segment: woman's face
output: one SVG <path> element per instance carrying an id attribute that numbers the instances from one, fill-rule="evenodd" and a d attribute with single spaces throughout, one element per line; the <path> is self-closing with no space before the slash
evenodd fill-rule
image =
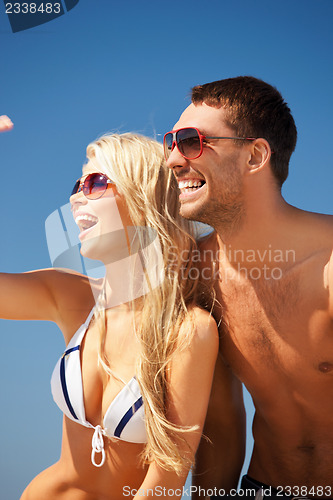
<path id="1" fill-rule="evenodd" d="M 118 192 L 114 184 L 109 184 L 105 192 L 100 198 L 93 200 L 86 198 L 82 191 L 75 194 L 70 197 L 71 206 L 74 219 L 80 230 L 79 238 L 81 242 L 81 254 L 85 257 L 102 261 L 106 265 L 126 257 L 129 255 L 128 237 L 128 227 L 133 225 L 122 197 Z M 95 162 L 93 166 L 90 161 L 83 167 L 82 176 L 84 177 L 91 173 L 99 172 L 104 173 L 102 168 L 98 169 Z"/>

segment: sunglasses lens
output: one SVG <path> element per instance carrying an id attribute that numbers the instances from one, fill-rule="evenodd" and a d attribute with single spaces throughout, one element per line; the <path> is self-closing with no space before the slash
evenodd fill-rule
<path id="1" fill-rule="evenodd" d="M 165 134 L 163 143 L 164 149 L 165 158 L 168 159 L 172 151 L 173 135 L 170 131 L 169 133 Z"/>
<path id="2" fill-rule="evenodd" d="M 179 130 L 176 135 L 176 139 L 178 148 L 181 154 L 188 159 L 194 159 L 200 156 L 201 150 L 201 144 L 200 137 L 197 130 L 193 128 L 185 128 Z"/>
<path id="3" fill-rule="evenodd" d="M 84 181 L 82 189 L 84 194 L 87 198 L 92 200 L 100 198 L 103 195 L 107 188 L 107 181 L 108 179 L 104 174 L 95 173 L 87 176 Z"/>
<path id="4" fill-rule="evenodd" d="M 80 180 L 81 179 L 77 180 L 74 186 L 70 196 L 71 196 L 77 193 L 79 189 L 80 185 Z"/>

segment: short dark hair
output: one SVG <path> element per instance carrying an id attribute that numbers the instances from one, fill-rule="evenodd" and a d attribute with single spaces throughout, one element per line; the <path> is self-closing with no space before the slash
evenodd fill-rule
<path id="1" fill-rule="evenodd" d="M 289 107 L 277 89 L 263 81 L 251 76 L 241 76 L 233 78 L 226 79 L 192 87 L 192 101 L 195 105 L 204 103 L 214 107 L 222 107 L 226 110 L 227 116 L 226 124 L 231 127 L 239 137 L 261 137 L 267 139 L 273 152 L 271 159 L 272 170 L 280 188 L 288 176 L 289 162 L 291 155 L 295 148 L 297 139 L 297 129 Z"/>

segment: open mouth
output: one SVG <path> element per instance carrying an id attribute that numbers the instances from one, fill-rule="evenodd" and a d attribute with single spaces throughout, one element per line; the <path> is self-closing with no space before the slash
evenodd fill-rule
<path id="1" fill-rule="evenodd" d="M 202 188 L 206 183 L 204 180 L 186 180 L 182 181 L 179 181 L 179 187 L 181 194 L 185 194 L 192 193 L 196 192 Z"/>
<path id="2" fill-rule="evenodd" d="M 83 232 L 89 229 L 90 229 L 96 225 L 99 219 L 93 216 L 89 215 L 84 214 L 86 215 L 78 215 L 75 220 L 75 221 L 79 228 L 81 232 Z"/>

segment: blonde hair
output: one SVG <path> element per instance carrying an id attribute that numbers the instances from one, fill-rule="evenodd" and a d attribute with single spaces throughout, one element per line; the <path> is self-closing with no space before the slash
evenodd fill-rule
<path id="1" fill-rule="evenodd" d="M 87 156 L 92 164 L 96 161 L 96 167 L 103 170 L 116 185 L 118 191 L 126 203 L 130 217 L 134 226 L 147 226 L 156 232 L 163 259 L 163 266 L 164 275 L 158 286 L 150 285 L 148 294 L 140 304 L 140 319 L 135 328 L 141 345 L 136 375 L 144 402 L 147 435 L 148 439 L 142 455 L 143 461 L 147 463 L 154 461 L 167 470 L 173 470 L 180 474 L 190 467 L 194 460 L 193 450 L 186 446 L 186 432 L 196 430 L 196 426 L 186 428 L 172 424 L 167 418 L 168 372 L 172 358 L 175 352 L 186 347 L 190 343 L 192 329 L 180 330 L 184 318 L 190 316 L 187 307 L 193 301 L 197 283 L 197 275 L 194 280 L 189 273 L 192 266 L 193 252 L 196 248 L 192 223 L 179 216 L 179 205 L 177 183 L 172 173 L 165 165 L 162 145 L 152 139 L 129 133 L 120 134 L 104 135 L 87 147 Z M 104 348 L 106 332 L 105 323 L 105 312 L 100 312 L 101 324 L 100 360 L 105 370 L 113 375 Z M 151 263 L 148 256 L 141 252 L 140 259 L 144 261 L 147 280 L 149 284 L 149 267 Z M 145 240 L 147 233 L 138 231 L 142 249 L 147 246 Z"/>

